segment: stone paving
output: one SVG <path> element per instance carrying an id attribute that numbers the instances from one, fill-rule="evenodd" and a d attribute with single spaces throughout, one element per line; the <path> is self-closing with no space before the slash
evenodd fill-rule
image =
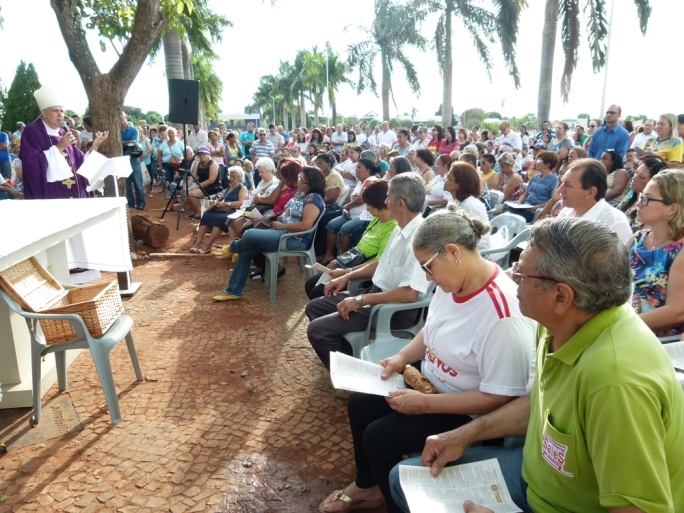
<path id="1" fill-rule="evenodd" d="M 123 421 L 113 426 L 89 352 L 83 352 L 69 369 L 69 395 L 84 429 L 78 433 L 7 453 L 0 462 L 0 511 L 77 512 L 298 512 L 317 511 L 318 505 L 330 492 L 348 482 L 354 475 L 353 454 L 345 402 L 335 399 L 327 374 L 306 340 L 304 276 L 293 259 L 287 265 L 287 275 L 278 281 L 277 303 L 268 303 L 268 291 L 259 280 L 248 284 L 242 301 L 215 304 L 210 298 L 224 287 L 233 264 L 216 256 L 190 256 L 181 258 L 137 260 L 132 277 L 144 285 L 134 297 L 124 301 L 126 314 L 135 318 L 134 340 L 146 380 L 137 383 L 124 343 L 120 343 L 111 354 Z M 0 410 L 0 420 L 5 424 L 26 414 L 27 410 Z M 190 238 L 182 236 L 170 244 L 176 249 L 190 246 Z M 43 399 L 43 404 L 59 394 L 55 384 Z M 166 217 L 171 229 L 175 228 L 175 216 Z"/>

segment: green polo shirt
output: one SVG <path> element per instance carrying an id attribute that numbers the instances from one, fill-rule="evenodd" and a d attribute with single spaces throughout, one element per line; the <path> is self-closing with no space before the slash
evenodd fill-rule
<path id="1" fill-rule="evenodd" d="M 528 485 L 528 502 L 535 513 L 606 512 L 610 508 L 636 506 L 647 512 L 684 512 L 684 395 L 669 358 L 657 339 L 627 304 L 607 310 L 595 316 L 555 353 L 549 353 L 550 335 L 541 327 L 538 334 L 537 374 L 531 396 L 531 414 L 524 451 L 523 476 Z"/>

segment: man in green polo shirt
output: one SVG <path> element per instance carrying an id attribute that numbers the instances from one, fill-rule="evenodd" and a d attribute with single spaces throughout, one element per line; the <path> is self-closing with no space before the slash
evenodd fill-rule
<path id="1" fill-rule="evenodd" d="M 448 462 L 466 463 L 497 457 L 514 501 L 523 510 L 537 513 L 648 512 L 678 513 L 684 511 L 684 395 L 672 365 L 661 344 L 627 304 L 632 278 L 627 249 L 614 232 L 599 222 L 578 218 L 542 221 L 532 228 L 530 243 L 521 256 L 520 267 L 511 275 L 519 285 L 520 310 L 539 323 L 537 373 L 531 393 L 454 431 L 428 438 L 421 460 L 436 476 Z M 478 440 L 527 435 L 524 448 L 466 447 Z M 391 473 L 394 500 L 404 508 L 405 504 L 396 468 Z M 492 510 L 467 502 L 463 509 L 470 513 L 484 513 Z"/>

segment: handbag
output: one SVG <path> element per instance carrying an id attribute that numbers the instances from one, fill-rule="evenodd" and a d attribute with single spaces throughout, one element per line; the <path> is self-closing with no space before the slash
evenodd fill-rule
<path id="1" fill-rule="evenodd" d="M 181 160 L 177 157 L 174 155 L 172 155 L 168 163 L 173 168 L 177 170 L 180 168 Z"/>
<path id="2" fill-rule="evenodd" d="M 364 255 L 358 248 L 359 247 L 355 247 L 344 253 L 337 256 L 336 260 L 338 267 L 346 269 L 351 268 L 358 265 L 363 263 L 366 259 Z"/>

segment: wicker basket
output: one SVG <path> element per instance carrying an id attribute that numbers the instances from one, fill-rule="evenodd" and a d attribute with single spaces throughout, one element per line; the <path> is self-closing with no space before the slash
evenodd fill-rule
<path id="1" fill-rule="evenodd" d="M 81 316 L 91 336 L 99 336 L 105 333 L 123 310 L 117 282 L 104 283 L 65 290 L 40 264 L 35 258 L 31 258 L 0 272 L 0 286 L 27 311 L 48 314 L 77 314 Z M 47 343 L 52 344 L 76 340 L 76 335 L 69 321 L 54 320 L 41 320 L 40 324 Z"/>

